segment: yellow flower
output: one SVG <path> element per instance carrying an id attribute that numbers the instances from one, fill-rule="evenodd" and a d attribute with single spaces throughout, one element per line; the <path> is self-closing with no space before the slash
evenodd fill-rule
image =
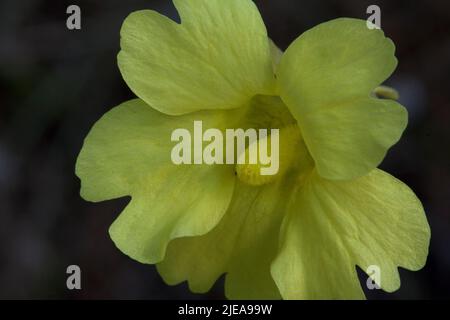
<path id="1" fill-rule="evenodd" d="M 400 287 L 398 266 L 413 270 L 421 269 L 426 261 L 430 232 L 420 201 L 407 186 L 376 167 L 381 163 L 388 149 L 398 141 L 407 124 L 407 111 L 394 100 L 378 99 L 373 94 L 387 91 L 377 87 L 392 74 L 397 64 L 394 44 L 379 30 L 368 30 L 365 21 L 345 18 L 326 22 L 304 33 L 283 54 L 272 44 L 256 6 L 249 0 L 173 0 L 183 22 L 178 24 L 153 11 L 138 11 L 127 17 L 121 32 L 121 51 L 117 59 L 124 79 L 139 99 L 126 102 L 107 113 L 93 128 L 86 140 L 77 162 L 76 172 L 82 183 L 81 194 L 87 200 L 97 202 L 131 195 L 131 202 L 110 228 L 110 234 L 117 247 L 132 258 L 143 263 L 157 264 L 159 273 L 171 285 L 187 280 L 193 292 L 206 292 L 222 274 L 226 273 L 225 292 L 228 298 L 310 299 L 333 298 L 365 298 L 355 270 L 356 264 L 364 270 L 378 265 L 380 272 L 379 286 L 390 293 Z M 171 162 L 171 133 L 178 128 L 190 129 L 195 120 L 202 120 L 204 128 L 280 128 L 280 169 L 277 175 L 267 178 L 258 175 L 260 165 L 176 165 Z"/>

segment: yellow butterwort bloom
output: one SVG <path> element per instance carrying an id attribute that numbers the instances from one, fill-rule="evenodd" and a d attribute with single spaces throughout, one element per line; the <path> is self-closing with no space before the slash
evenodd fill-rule
<path id="1" fill-rule="evenodd" d="M 321 24 L 303 34 L 283 54 L 272 44 L 257 8 L 251 0 L 173 0 L 182 20 L 179 24 L 153 11 L 135 11 L 126 20 L 121 31 L 121 51 L 117 60 L 124 79 L 139 99 L 126 102 L 107 113 L 93 128 L 86 140 L 77 162 L 76 173 L 81 180 L 81 194 L 86 200 L 97 202 L 131 195 L 131 202 L 109 229 L 111 237 L 120 250 L 139 262 L 157 265 L 159 272 L 168 284 L 176 284 L 187 280 L 193 292 L 207 292 L 222 274 L 226 273 L 225 288 L 227 298 L 310 299 L 361 299 L 364 295 L 355 267 L 379 266 L 381 288 L 391 293 L 400 287 L 398 267 L 416 271 L 424 266 L 428 251 L 430 232 L 421 202 L 405 184 L 377 168 L 389 148 L 399 140 L 407 124 L 407 111 L 394 100 L 377 98 L 375 94 L 387 92 L 389 97 L 396 96 L 390 90 L 377 89 L 396 69 L 395 46 L 380 30 L 369 30 L 364 20 L 341 18 Z M 192 122 L 201 120 L 205 128 L 251 128 L 280 129 L 280 169 L 277 175 L 267 178 L 258 175 L 260 165 L 176 165 L 171 162 L 171 133 L 178 128 L 192 128 Z"/>

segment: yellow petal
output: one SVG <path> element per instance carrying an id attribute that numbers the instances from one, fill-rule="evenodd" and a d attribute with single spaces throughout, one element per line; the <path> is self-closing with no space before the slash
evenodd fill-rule
<path id="1" fill-rule="evenodd" d="M 144 263 L 156 263 L 163 259 L 167 243 L 174 238 L 205 234 L 215 227 L 227 210 L 234 188 L 234 166 L 183 165 L 179 166 L 172 163 L 171 150 L 174 145 L 171 141 L 171 135 L 174 129 L 181 128 L 192 129 L 194 120 L 202 120 L 205 127 L 220 127 L 224 121 L 224 112 L 201 112 L 185 116 L 174 117 L 165 115 L 154 110 L 140 100 L 132 100 L 113 109 L 97 122 L 86 139 L 82 150 L 77 160 L 76 173 L 81 180 L 81 194 L 86 200 L 101 201 L 131 195 L 131 202 L 110 228 L 111 237 L 119 249 L 134 259 Z"/>
<path id="2" fill-rule="evenodd" d="M 284 299 L 362 299 L 364 296 L 354 266 L 359 265 L 365 272 L 371 265 L 379 267 L 381 288 L 389 292 L 397 290 L 401 286 L 397 267 L 401 267 L 411 270 L 419 270 L 424 266 L 428 252 L 430 231 L 421 203 L 410 189 L 403 183 L 382 171 L 376 170 L 366 176 L 349 182 L 335 182 L 323 179 L 314 171 L 294 196 L 283 225 L 281 249 L 272 266 L 272 274 Z"/>
<path id="3" fill-rule="evenodd" d="M 177 115 L 205 109 L 230 109 L 244 106 L 255 94 L 272 94 L 275 88 L 270 46 L 266 29 L 257 8 L 251 0 L 173 0 L 181 17 L 181 25 L 153 11 L 147 10 L 132 13 L 124 22 L 121 32 L 121 51 L 118 57 L 119 67 L 126 82 L 136 95 L 158 110 L 166 114 Z"/>
<path id="4" fill-rule="evenodd" d="M 323 23 L 304 33 L 288 48 L 281 60 L 278 73 L 280 95 L 300 125 L 305 141 L 316 163 L 318 172 L 325 178 L 336 180 L 345 180 L 363 176 L 378 166 L 384 158 L 388 149 L 398 141 L 407 124 L 407 111 L 399 104 L 392 101 L 384 101 L 370 97 L 373 90 L 391 75 L 398 63 L 394 55 L 395 47 L 390 39 L 385 37 L 382 31 L 377 29 L 369 30 L 364 20 L 342 18 Z"/>
<path id="5" fill-rule="evenodd" d="M 229 209 L 221 222 L 213 231 L 202 237 L 187 238 L 174 240 L 170 243 L 165 260 L 158 265 L 158 270 L 166 282 L 172 285 L 187 280 L 192 291 L 201 293 L 207 292 L 222 274 L 227 273 L 225 284 L 226 296 L 231 299 L 281 299 L 280 295 L 270 274 L 270 265 L 278 250 L 278 242 L 281 222 L 284 215 L 285 205 L 285 197 L 293 183 L 288 180 L 283 179 L 278 182 L 261 187 L 251 187 L 238 181 L 232 201 Z"/>

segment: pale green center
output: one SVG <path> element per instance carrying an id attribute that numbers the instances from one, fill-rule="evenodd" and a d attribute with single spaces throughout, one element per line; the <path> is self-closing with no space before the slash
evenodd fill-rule
<path id="1" fill-rule="evenodd" d="M 258 158 L 258 164 L 236 164 L 236 174 L 241 181 L 249 185 L 256 186 L 262 186 L 274 182 L 292 171 L 302 172 L 309 170 L 313 167 L 313 161 L 303 140 L 300 128 L 281 99 L 277 97 L 258 96 L 254 98 L 246 116 L 249 117 L 256 127 L 267 129 L 279 129 L 279 135 L 278 139 L 279 143 L 279 169 L 277 173 L 273 175 L 265 175 L 261 174 L 261 169 L 268 166 L 260 162 Z M 270 147 L 272 137 L 268 136 L 265 144 Z M 246 150 L 246 155 L 248 152 L 253 146 L 249 146 Z M 261 141 L 259 140 L 254 143 L 258 145 Z M 269 147 L 269 153 L 272 151 Z"/>

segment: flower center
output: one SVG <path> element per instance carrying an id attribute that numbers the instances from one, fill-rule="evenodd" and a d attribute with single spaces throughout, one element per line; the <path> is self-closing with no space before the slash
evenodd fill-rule
<path id="1" fill-rule="evenodd" d="M 248 159 L 250 153 L 262 148 L 267 148 L 271 156 L 271 163 L 269 163 L 258 153 L 258 158 L 257 163 L 251 164 L 246 161 L 237 162 L 242 164 L 236 164 L 236 174 L 241 181 L 252 186 L 262 186 L 273 182 L 283 176 L 292 169 L 303 169 L 311 165 L 312 161 L 301 136 L 300 130 L 296 124 L 293 124 L 280 129 L 278 137 L 269 136 L 261 138 L 250 145 L 240 157 L 244 157 Z M 275 165 L 277 170 L 272 174 L 264 174 L 264 169 L 273 169 Z M 278 146 L 275 146 L 278 152 L 274 148 L 274 143 L 278 143 Z M 273 164 L 275 160 L 277 163 Z M 273 141 L 275 139 L 278 141 Z"/>

